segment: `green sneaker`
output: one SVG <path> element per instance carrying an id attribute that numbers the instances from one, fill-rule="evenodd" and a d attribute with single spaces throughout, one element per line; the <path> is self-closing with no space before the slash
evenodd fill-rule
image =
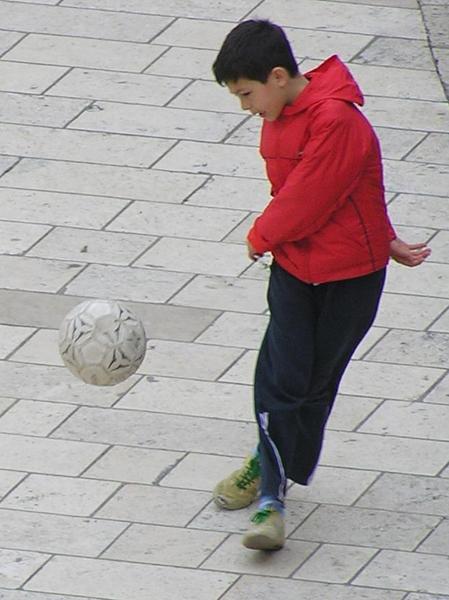
<path id="1" fill-rule="evenodd" d="M 259 510 L 255 513 L 251 520 L 253 524 L 243 537 L 242 542 L 246 548 L 258 550 L 279 550 L 284 546 L 285 540 L 285 534 L 284 519 L 280 512 L 270 507 Z"/>
<path id="2" fill-rule="evenodd" d="M 219 507 L 230 510 L 234 510 L 243 508 L 251 504 L 256 498 L 258 493 L 260 482 L 260 467 L 259 458 L 252 456 L 247 458 L 241 468 L 233 472 L 226 478 L 218 483 L 213 491 L 213 498 L 215 502 Z"/>

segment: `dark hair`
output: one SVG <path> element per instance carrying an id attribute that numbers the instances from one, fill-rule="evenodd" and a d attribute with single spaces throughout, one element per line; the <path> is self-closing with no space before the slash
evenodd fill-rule
<path id="1" fill-rule="evenodd" d="M 266 20 L 247 20 L 238 25 L 227 35 L 212 68 L 217 82 L 222 85 L 228 82 L 236 82 L 240 77 L 265 83 L 273 68 L 283 66 L 292 77 L 298 75 L 298 67 L 288 40 L 282 28 Z"/>

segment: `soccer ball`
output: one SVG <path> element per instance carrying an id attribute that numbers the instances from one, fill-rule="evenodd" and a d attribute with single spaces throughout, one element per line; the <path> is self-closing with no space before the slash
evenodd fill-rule
<path id="1" fill-rule="evenodd" d="M 114 385 L 126 379 L 138 369 L 144 357 L 146 349 L 146 338 L 142 323 L 127 307 L 115 301 L 103 300 L 88 300 L 78 305 L 67 314 L 59 329 L 59 349 L 63 362 L 70 371 L 86 383 L 103 386 Z"/>

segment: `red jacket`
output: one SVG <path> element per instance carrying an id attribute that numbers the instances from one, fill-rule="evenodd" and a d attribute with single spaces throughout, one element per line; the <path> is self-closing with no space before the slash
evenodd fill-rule
<path id="1" fill-rule="evenodd" d="M 292 105 L 286 105 L 277 121 L 263 123 L 260 151 L 266 163 L 267 174 L 272 186 L 272 199 L 263 212 L 256 220 L 248 235 L 248 239 L 257 253 L 271 251 L 276 261 L 286 270 L 304 282 L 316 283 L 353 278 L 379 270 L 387 264 L 389 256 L 389 242 L 396 237 L 387 215 L 385 203 L 380 149 L 378 140 L 370 124 L 354 104 L 363 105 L 363 96 L 352 76 L 337 56 L 333 56 L 305 75 L 310 81 Z"/>

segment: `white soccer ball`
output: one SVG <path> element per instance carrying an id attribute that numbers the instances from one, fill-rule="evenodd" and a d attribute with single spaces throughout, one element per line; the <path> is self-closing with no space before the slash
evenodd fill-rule
<path id="1" fill-rule="evenodd" d="M 70 371 L 86 383 L 103 386 L 114 385 L 124 380 L 136 371 L 142 362 L 146 349 L 146 340 L 144 328 L 140 320 L 125 306 L 119 302 L 107 300 L 88 300 L 78 305 L 68 313 L 61 324 L 59 332 L 59 349 L 63 362 Z"/>

